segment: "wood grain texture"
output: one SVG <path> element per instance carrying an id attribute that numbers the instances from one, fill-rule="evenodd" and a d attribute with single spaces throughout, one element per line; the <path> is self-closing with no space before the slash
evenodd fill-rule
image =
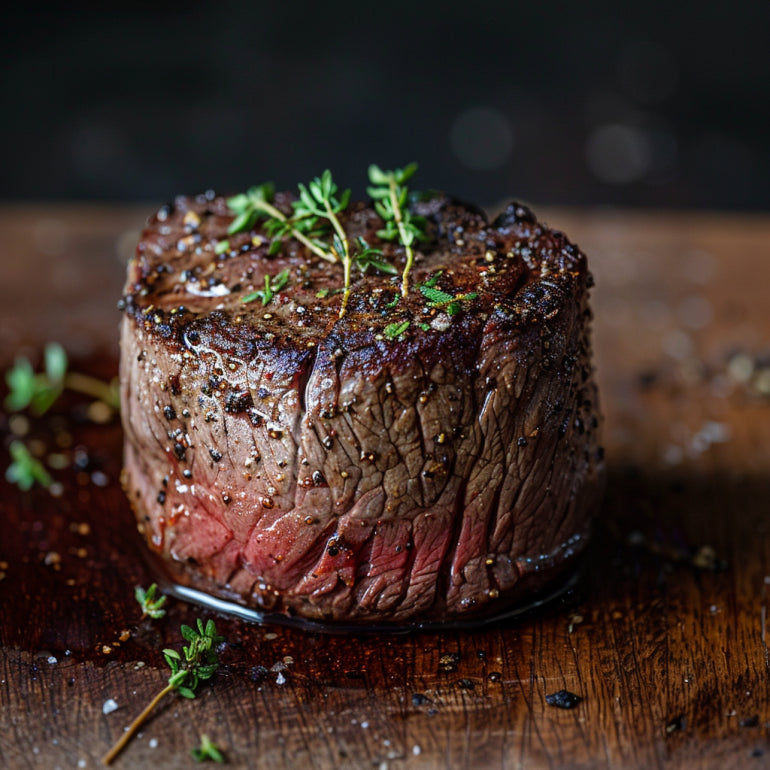
<path id="1" fill-rule="evenodd" d="M 168 700 L 114 767 L 189 768 L 189 751 L 205 732 L 224 748 L 231 767 L 381 768 L 736 768 L 769 766 L 770 683 L 766 637 L 767 592 L 770 587 L 770 397 L 762 395 L 756 370 L 770 366 L 770 217 L 595 211 L 548 211 L 545 218 L 585 248 L 597 279 L 595 336 L 610 474 L 607 494 L 580 580 L 570 593 L 535 614 L 477 631 L 383 635 L 331 636 L 215 618 L 228 641 L 221 670 L 195 701 Z M 127 503 L 119 488 L 121 437 L 118 424 L 93 425 L 76 397 L 30 425 L 26 440 L 78 462 L 53 472 L 64 488 L 59 498 L 40 488 L 24 495 L 3 481 L 0 497 L 0 766 L 10 768 L 96 767 L 102 754 L 167 678 L 159 649 L 179 643 L 178 626 L 206 612 L 176 601 L 163 621 L 140 622 L 132 587 L 152 581 Z M 47 339 L 60 339 L 84 367 L 106 376 L 115 372 L 118 313 L 115 309 L 126 254 L 149 207 L 41 206 L 0 207 L 0 250 L 5 278 L 0 287 L 0 362 L 5 366 L 19 351 L 35 357 Z M 546 704 L 545 696 L 562 688 L 582 696 L 577 708 L 565 711 Z M 7 444 L 19 425 L 2 416 L 0 462 L 7 465 Z M 746 382 L 734 356 L 741 351 L 757 366 Z M 105 716 L 102 705 L 112 697 L 119 709 Z"/>

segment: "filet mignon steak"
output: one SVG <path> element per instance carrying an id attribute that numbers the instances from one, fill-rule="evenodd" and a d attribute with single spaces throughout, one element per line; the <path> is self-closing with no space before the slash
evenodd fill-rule
<path id="1" fill-rule="evenodd" d="M 411 206 L 427 219 L 428 240 L 418 246 L 409 295 L 398 302 L 399 277 L 356 270 L 345 317 L 340 318 L 342 266 L 322 261 L 291 237 L 272 256 L 261 226 L 228 238 L 232 215 L 224 198 L 208 195 L 178 198 L 150 218 L 130 265 L 122 308 L 121 370 L 125 457 L 124 485 L 145 538 L 179 582 L 258 610 L 335 623 L 386 624 L 450 621 L 498 613 L 529 598 L 565 572 L 586 542 L 590 518 L 600 498 L 603 470 L 589 339 L 588 272 L 585 255 L 562 234 L 543 226 L 526 207 L 512 203 L 491 225 L 481 211 L 437 194 Z M 370 206 L 357 202 L 341 216 L 348 232 L 382 248 L 386 257 L 401 270 L 404 248 L 377 238 L 383 222 Z M 449 313 L 428 301 L 420 286 L 426 283 L 450 294 L 476 294 Z M 242 300 L 284 270 L 289 282 L 265 304 Z M 279 193 L 274 204 L 289 214 L 291 197 Z"/>

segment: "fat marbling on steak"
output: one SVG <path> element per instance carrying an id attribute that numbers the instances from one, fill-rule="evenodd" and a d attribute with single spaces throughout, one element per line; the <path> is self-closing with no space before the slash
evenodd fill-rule
<path id="1" fill-rule="evenodd" d="M 232 216 L 224 198 L 208 195 L 178 198 L 150 219 L 130 264 L 123 304 L 121 370 L 125 457 L 124 484 L 144 536 L 180 582 L 256 609 L 324 621 L 369 624 L 445 621 L 492 614 L 527 600 L 562 574 L 584 546 L 591 517 L 601 494 L 603 467 L 589 339 L 588 273 L 585 256 L 562 234 L 539 223 L 527 207 L 512 203 L 491 225 L 482 212 L 436 193 L 412 207 L 427 218 L 427 241 L 418 246 L 409 295 L 394 305 L 401 277 L 356 270 L 347 314 L 340 318 L 342 266 L 321 260 L 290 237 L 272 257 L 261 226 L 231 237 L 220 255 Z M 402 270 L 404 248 L 377 239 L 383 222 L 369 205 L 357 202 L 341 216 L 348 233 L 381 247 L 386 258 Z M 454 316 L 431 304 L 418 287 L 428 281 L 451 295 L 475 293 Z M 267 305 L 243 298 L 286 269 L 289 282 Z M 389 324 L 410 325 L 394 340 L 384 333 Z M 274 203 L 289 214 L 291 197 L 280 194 Z"/>

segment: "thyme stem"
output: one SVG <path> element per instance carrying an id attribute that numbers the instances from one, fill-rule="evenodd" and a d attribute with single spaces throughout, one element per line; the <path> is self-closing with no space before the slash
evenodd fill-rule
<path id="1" fill-rule="evenodd" d="M 345 314 L 350 295 L 351 271 L 352 262 L 347 234 L 346 233 L 333 210 L 328 199 L 324 199 L 324 206 L 327 216 L 333 227 L 343 247 L 343 254 L 339 255 L 342 259 L 344 271 L 344 291 L 339 316 L 341 319 Z"/>
<path id="2" fill-rule="evenodd" d="M 64 387 L 68 389 L 91 397 L 103 402 L 116 411 L 120 411 L 120 403 L 119 394 L 115 386 L 111 383 L 107 383 L 91 376 L 75 372 L 67 372 L 64 376 L 63 383 Z"/>
<path id="3" fill-rule="evenodd" d="M 125 747 L 134 735 L 146 720 L 154 709 L 165 696 L 177 688 L 173 685 L 168 683 L 152 700 L 147 706 L 134 720 L 118 741 L 114 745 L 102 759 L 102 764 L 107 765 L 111 764 Z"/>
<path id="4" fill-rule="evenodd" d="M 426 241 L 425 228 L 426 222 L 424 216 L 412 214 L 408 206 L 409 193 L 406 183 L 417 171 L 417 164 L 411 163 L 404 168 L 384 171 L 372 163 L 368 171 L 371 184 L 366 190 L 374 201 L 374 208 L 383 220 L 384 227 L 376 232 L 380 238 L 391 241 L 396 240 L 405 248 L 406 262 L 402 272 L 401 289 L 401 297 L 407 297 L 409 290 L 409 274 L 413 266 L 415 255 L 412 245 L 416 239 Z"/>
<path id="5" fill-rule="evenodd" d="M 399 233 L 400 240 L 404 245 L 406 257 L 406 263 L 402 274 L 401 293 L 404 298 L 408 295 L 408 275 L 412 267 L 414 259 L 414 254 L 411 245 L 411 238 L 404 225 L 401 209 L 398 198 L 397 186 L 395 175 L 391 174 L 388 181 L 389 187 L 389 194 L 395 220 Z"/>

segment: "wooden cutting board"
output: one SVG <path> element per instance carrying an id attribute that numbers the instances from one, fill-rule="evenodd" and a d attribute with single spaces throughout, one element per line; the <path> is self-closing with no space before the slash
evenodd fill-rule
<path id="1" fill-rule="evenodd" d="M 401 635 L 329 635 L 253 625 L 173 600 L 163 620 L 141 622 L 132 589 L 153 581 L 119 483 L 122 438 L 117 422 L 93 422 L 85 401 L 68 397 L 48 417 L 27 423 L 0 416 L 0 466 L 8 465 L 7 446 L 15 433 L 63 467 L 54 470 L 58 497 L 40 488 L 24 494 L 3 480 L 0 486 L 0 766 L 4 768 L 91 768 L 168 677 L 160 649 L 180 644 L 179 625 L 212 616 L 228 641 L 217 676 L 195 701 L 169 699 L 114 765 L 118 768 L 190 767 L 190 750 L 205 732 L 223 748 L 231 767 L 384 768 L 769 768 L 770 683 L 766 637 L 767 593 L 770 573 L 770 217 L 573 211 L 546 211 L 547 222 L 568 232 L 588 253 L 598 282 L 594 295 L 596 356 L 602 393 L 609 478 L 607 495 L 578 585 L 565 595 L 532 615 L 479 630 Z M 81 370 L 109 377 L 117 371 L 117 301 L 126 259 L 149 207 L 6 205 L 0 209 L 0 362 L 4 369 L 17 353 L 38 359 L 45 340 L 61 341 Z M 571 711 L 548 706 L 544 697 L 563 688 L 583 698 Z"/>

